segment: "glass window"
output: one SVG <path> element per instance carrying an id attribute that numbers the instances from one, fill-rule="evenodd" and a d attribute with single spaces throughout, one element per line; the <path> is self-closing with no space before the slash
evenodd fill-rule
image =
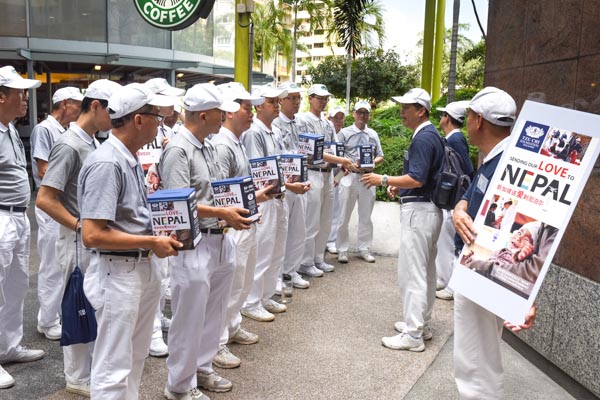
<path id="1" fill-rule="evenodd" d="M 136 9 L 133 1 L 115 0 L 109 0 L 108 4 L 109 10 L 108 14 L 109 36 L 109 42 L 112 43 L 151 47 L 171 49 L 171 35 L 170 31 L 161 29 L 154 27 L 148 23 L 141 17 Z"/>
<path id="2" fill-rule="evenodd" d="M 8 36 L 25 37 L 27 34 L 25 1 L 19 0 L 0 0 L 0 24 L 0 36 Z"/>
<path id="3" fill-rule="evenodd" d="M 76 0 L 30 0 L 31 37 L 44 38 L 101 42 L 106 40 L 106 25 L 105 21 L 106 9 L 106 3 L 102 1 Z"/>
<path id="4" fill-rule="evenodd" d="M 212 12 L 207 19 L 199 18 L 196 22 L 185 29 L 173 32 L 173 46 L 175 50 L 183 51 L 210 56 L 214 55 L 212 46 L 213 42 L 213 31 Z"/>

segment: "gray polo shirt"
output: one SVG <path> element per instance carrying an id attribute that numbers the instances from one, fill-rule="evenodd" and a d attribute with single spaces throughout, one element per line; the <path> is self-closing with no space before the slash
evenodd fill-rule
<path id="1" fill-rule="evenodd" d="M 307 129 L 305 125 L 296 118 L 290 120 L 284 113 L 280 113 L 278 118 L 273 121 L 273 125 L 279 129 L 281 133 L 285 153 L 290 154 L 298 154 L 299 133 L 307 133 Z"/>
<path id="2" fill-rule="evenodd" d="M 332 124 L 328 120 L 324 118 L 320 118 L 316 116 L 310 112 L 300 113 L 296 115 L 297 124 L 304 125 L 306 129 L 306 133 L 316 134 L 324 136 L 324 142 L 333 142 L 337 141 L 337 137 Z"/>
<path id="3" fill-rule="evenodd" d="M 274 125 L 270 131 L 262 121 L 255 117 L 251 127 L 243 134 L 241 138 L 247 152 L 249 159 L 261 158 L 269 156 L 278 155 L 285 153 L 280 131 Z"/>
<path id="4" fill-rule="evenodd" d="M 202 143 L 183 125 L 177 134 L 170 141 L 163 152 L 159 165 L 159 169 L 164 189 L 187 188 L 196 188 L 198 205 L 214 206 L 213 194 L 211 185 L 212 181 L 226 178 L 220 167 L 216 151 L 211 142 L 207 139 Z M 200 228 L 217 228 L 217 218 L 200 218 Z"/>
<path id="5" fill-rule="evenodd" d="M 228 178 L 247 176 L 251 176 L 251 171 L 249 161 L 244 146 L 238 138 L 228 129 L 224 127 L 221 127 L 219 134 L 215 135 L 211 141 L 217 152 L 219 163 L 224 174 Z"/>
<path id="6" fill-rule="evenodd" d="M 27 163 L 23 144 L 14 126 L 10 122 L 8 127 L 0 122 L 0 205 L 9 206 L 28 207 L 30 200 L 30 194 L 31 190 L 27 170 Z"/>
<path id="7" fill-rule="evenodd" d="M 110 228 L 136 235 L 152 235 L 150 213 L 146 197 L 146 187 L 144 183 L 144 175 L 136 157 L 132 154 L 118 138 L 111 134 L 107 140 L 95 151 L 90 154 L 84 162 L 79 176 L 78 201 L 81 219 L 107 220 Z"/>
<path id="8" fill-rule="evenodd" d="M 48 162 L 51 150 L 55 143 L 66 130 L 51 114 L 46 119 L 33 128 L 30 139 L 31 147 L 32 173 L 36 187 L 39 187 L 41 183 L 41 179 L 38 175 L 38 168 L 35 158 Z"/>
<path id="9" fill-rule="evenodd" d="M 75 123 L 72 123 L 67 131 L 61 135 L 54 145 L 50 153 L 48 168 L 41 184 L 59 190 L 58 199 L 65 208 L 75 217 L 79 218 L 79 209 L 77 200 L 78 177 L 82 166 L 88 155 L 96 149 L 100 144 L 96 139 L 91 137 Z"/>
<path id="10" fill-rule="evenodd" d="M 344 156 L 355 162 L 359 160 L 359 152 L 356 146 L 363 145 L 372 145 L 375 149 L 374 153 L 376 158 L 377 157 L 383 156 L 383 153 L 379 138 L 376 131 L 366 126 L 364 130 L 360 130 L 356 125 L 352 125 L 342 129 L 338 133 L 338 140 L 344 144 Z"/>

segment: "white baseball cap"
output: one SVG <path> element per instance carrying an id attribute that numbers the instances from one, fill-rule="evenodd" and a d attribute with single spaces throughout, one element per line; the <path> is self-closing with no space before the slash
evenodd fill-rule
<path id="1" fill-rule="evenodd" d="M 226 112 L 236 112 L 240 109 L 240 105 L 234 101 L 225 99 L 221 91 L 213 83 L 200 83 L 187 90 L 183 100 L 183 106 L 186 111 L 204 111 L 214 109 L 219 109 Z"/>
<path id="2" fill-rule="evenodd" d="M 254 95 L 266 98 L 282 98 L 286 97 L 288 93 L 287 90 L 283 90 L 269 85 L 265 85 L 261 86 L 257 86 L 253 88 L 252 93 Z"/>
<path id="3" fill-rule="evenodd" d="M 306 90 L 299 87 L 296 83 L 291 81 L 287 81 L 287 82 L 282 83 L 277 87 L 281 90 L 285 90 L 288 94 L 297 93 L 302 93 L 306 91 Z"/>
<path id="4" fill-rule="evenodd" d="M 332 96 L 332 95 L 328 90 L 327 86 L 323 84 L 314 84 L 308 88 L 308 94 L 309 96 L 313 95 L 322 96 Z"/>
<path id="5" fill-rule="evenodd" d="M 171 86 L 166 79 L 162 78 L 154 78 L 145 82 L 144 85 L 151 89 L 155 94 L 159 94 L 167 96 L 174 96 L 176 97 L 185 95 L 185 90 Z"/>
<path id="6" fill-rule="evenodd" d="M 171 106 L 173 104 L 171 99 L 167 96 L 154 94 L 146 85 L 138 83 L 132 83 L 122 87 L 113 94 L 108 101 L 108 111 L 111 119 L 117 119 L 136 111 L 146 105 L 151 105 L 161 107 Z"/>
<path id="7" fill-rule="evenodd" d="M 9 88 L 20 89 L 33 89 L 37 88 L 41 85 L 41 81 L 32 79 L 26 79 L 21 77 L 15 69 L 11 66 L 5 66 L 0 69 L 0 86 L 4 86 Z"/>
<path id="8" fill-rule="evenodd" d="M 371 112 L 371 107 L 369 103 L 366 101 L 363 100 L 356 102 L 354 106 L 354 111 L 357 111 L 361 109 L 365 109 L 369 112 Z"/>
<path id="9" fill-rule="evenodd" d="M 174 112 L 179 113 L 177 114 L 181 113 L 182 109 L 182 107 L 180 101 L 178 101 L 173 105 L 174 109 Z"/>
<path id="10" fill-rule="evenodd" d="M 245 88 L 242 83 L 238 82 L 228 82 L 217 86 L 222 92 L 225 99 L 230 101 L 241 100 L 246 100 L 250 101 L 252 105 L 259 105 L 264 103 L 265 98 L 260 96 L 255 95 L 251 95 Z"/>
<path id="11" fill-rule="evenodd" d="M 516 104 L 513 98 L 506 92 L 495 87 L 486 87 L 477 93 L 471 100 L 468 106 L 474 113 L 481 114 L 484 119 L 495 125 L 502 126 L 511 126 L 514 122 L 516 118 Z"/>
<path id="12" fill-rule="evenodd" d="M 100 79 L 91 83 L 86 90 L 84 97 L 101 100 L 107 100 L 117 91 L 123 86 L 116 82 L 106 79 Z"/>
<path id="13" fill-rule="evenodd" d="M 428 92 L 421 88 L 412 88 L 405 94 L 402 96 L 391 97 L 393 101 L 402 104 L 419 104 L 424 107 L 429 111 L 431 110 L 431 98 Z"/>
<path id="14" fill-rule="evenodd" d="M 342 112 L 345 118 L 347 115 L 346 109 L 340 106 L 334 106 L 329 112 L 329 116 L 332 117 L 333 117 L 339 113 Z"/>
<path id="15" fill-rule="evenodd" d="M 52 98 L 53 105 L 54 104 L 58 103 L 64 100 L 68 100 L 69 99 L 77 101 L 82 101 L 84 97 L 79 88 L 73 87 L 64 87 L 56 90 Z"/>
<path id="16" fill-rule="evenodd" d="M 466 110 L 469 104 L 469 101 L 458 101 L 452 102 L 447 104 L 446 107 L 437 107 L 437 110 L 446 113 L 456 120 L 461 123 L 464 121 L 466 114 Z"/>

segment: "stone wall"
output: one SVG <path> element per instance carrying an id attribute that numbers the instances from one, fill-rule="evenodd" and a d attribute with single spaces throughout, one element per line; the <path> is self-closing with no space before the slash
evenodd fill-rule
<path id="1" fill-rule="evenodd" d="M 542 2 L 515 0 L 489 0 L 485 84 L 501 88 L 513 95 L 519 108 L 527 98 L 545 101 L 549 104 L 600 114 L 600 7 L 600 0 L 550 0 Z M 538 297 L 539 314 L 535 329 L 520 335 L 528 344 L 593 392 L 600 396 L 600 258 L 600 163 L 596 160 L 596 166 L 585 188 Z"/>

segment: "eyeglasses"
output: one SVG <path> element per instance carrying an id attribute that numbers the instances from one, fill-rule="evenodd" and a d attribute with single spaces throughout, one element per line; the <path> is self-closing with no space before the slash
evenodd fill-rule
<path id="1" fill-rule="evenodd" d="M 362 110 L 358 110 L 360 111 L 355 111 L 356 114 L 362 116 L 369 116 L 370 114 L 370 112 L 365 110 L 364 111 Z"/>
<path id="2" fill-rule="evenodd" d="M 137 113 L 140 115 L 148 115 L 156 117 L 156 118 L 159 123 L 162 122 L 165 117 L 163 115 L 155 113 L 145 112 L 143 113 Z"/>
<path id="3" fill-rule="evenodd" d="M 329 97 L 327 96 L 321 96 L 313 95 L 314 96 L 311 96 L 319 101 L 323 102 L 327 102 L 329 101 Z"/>

